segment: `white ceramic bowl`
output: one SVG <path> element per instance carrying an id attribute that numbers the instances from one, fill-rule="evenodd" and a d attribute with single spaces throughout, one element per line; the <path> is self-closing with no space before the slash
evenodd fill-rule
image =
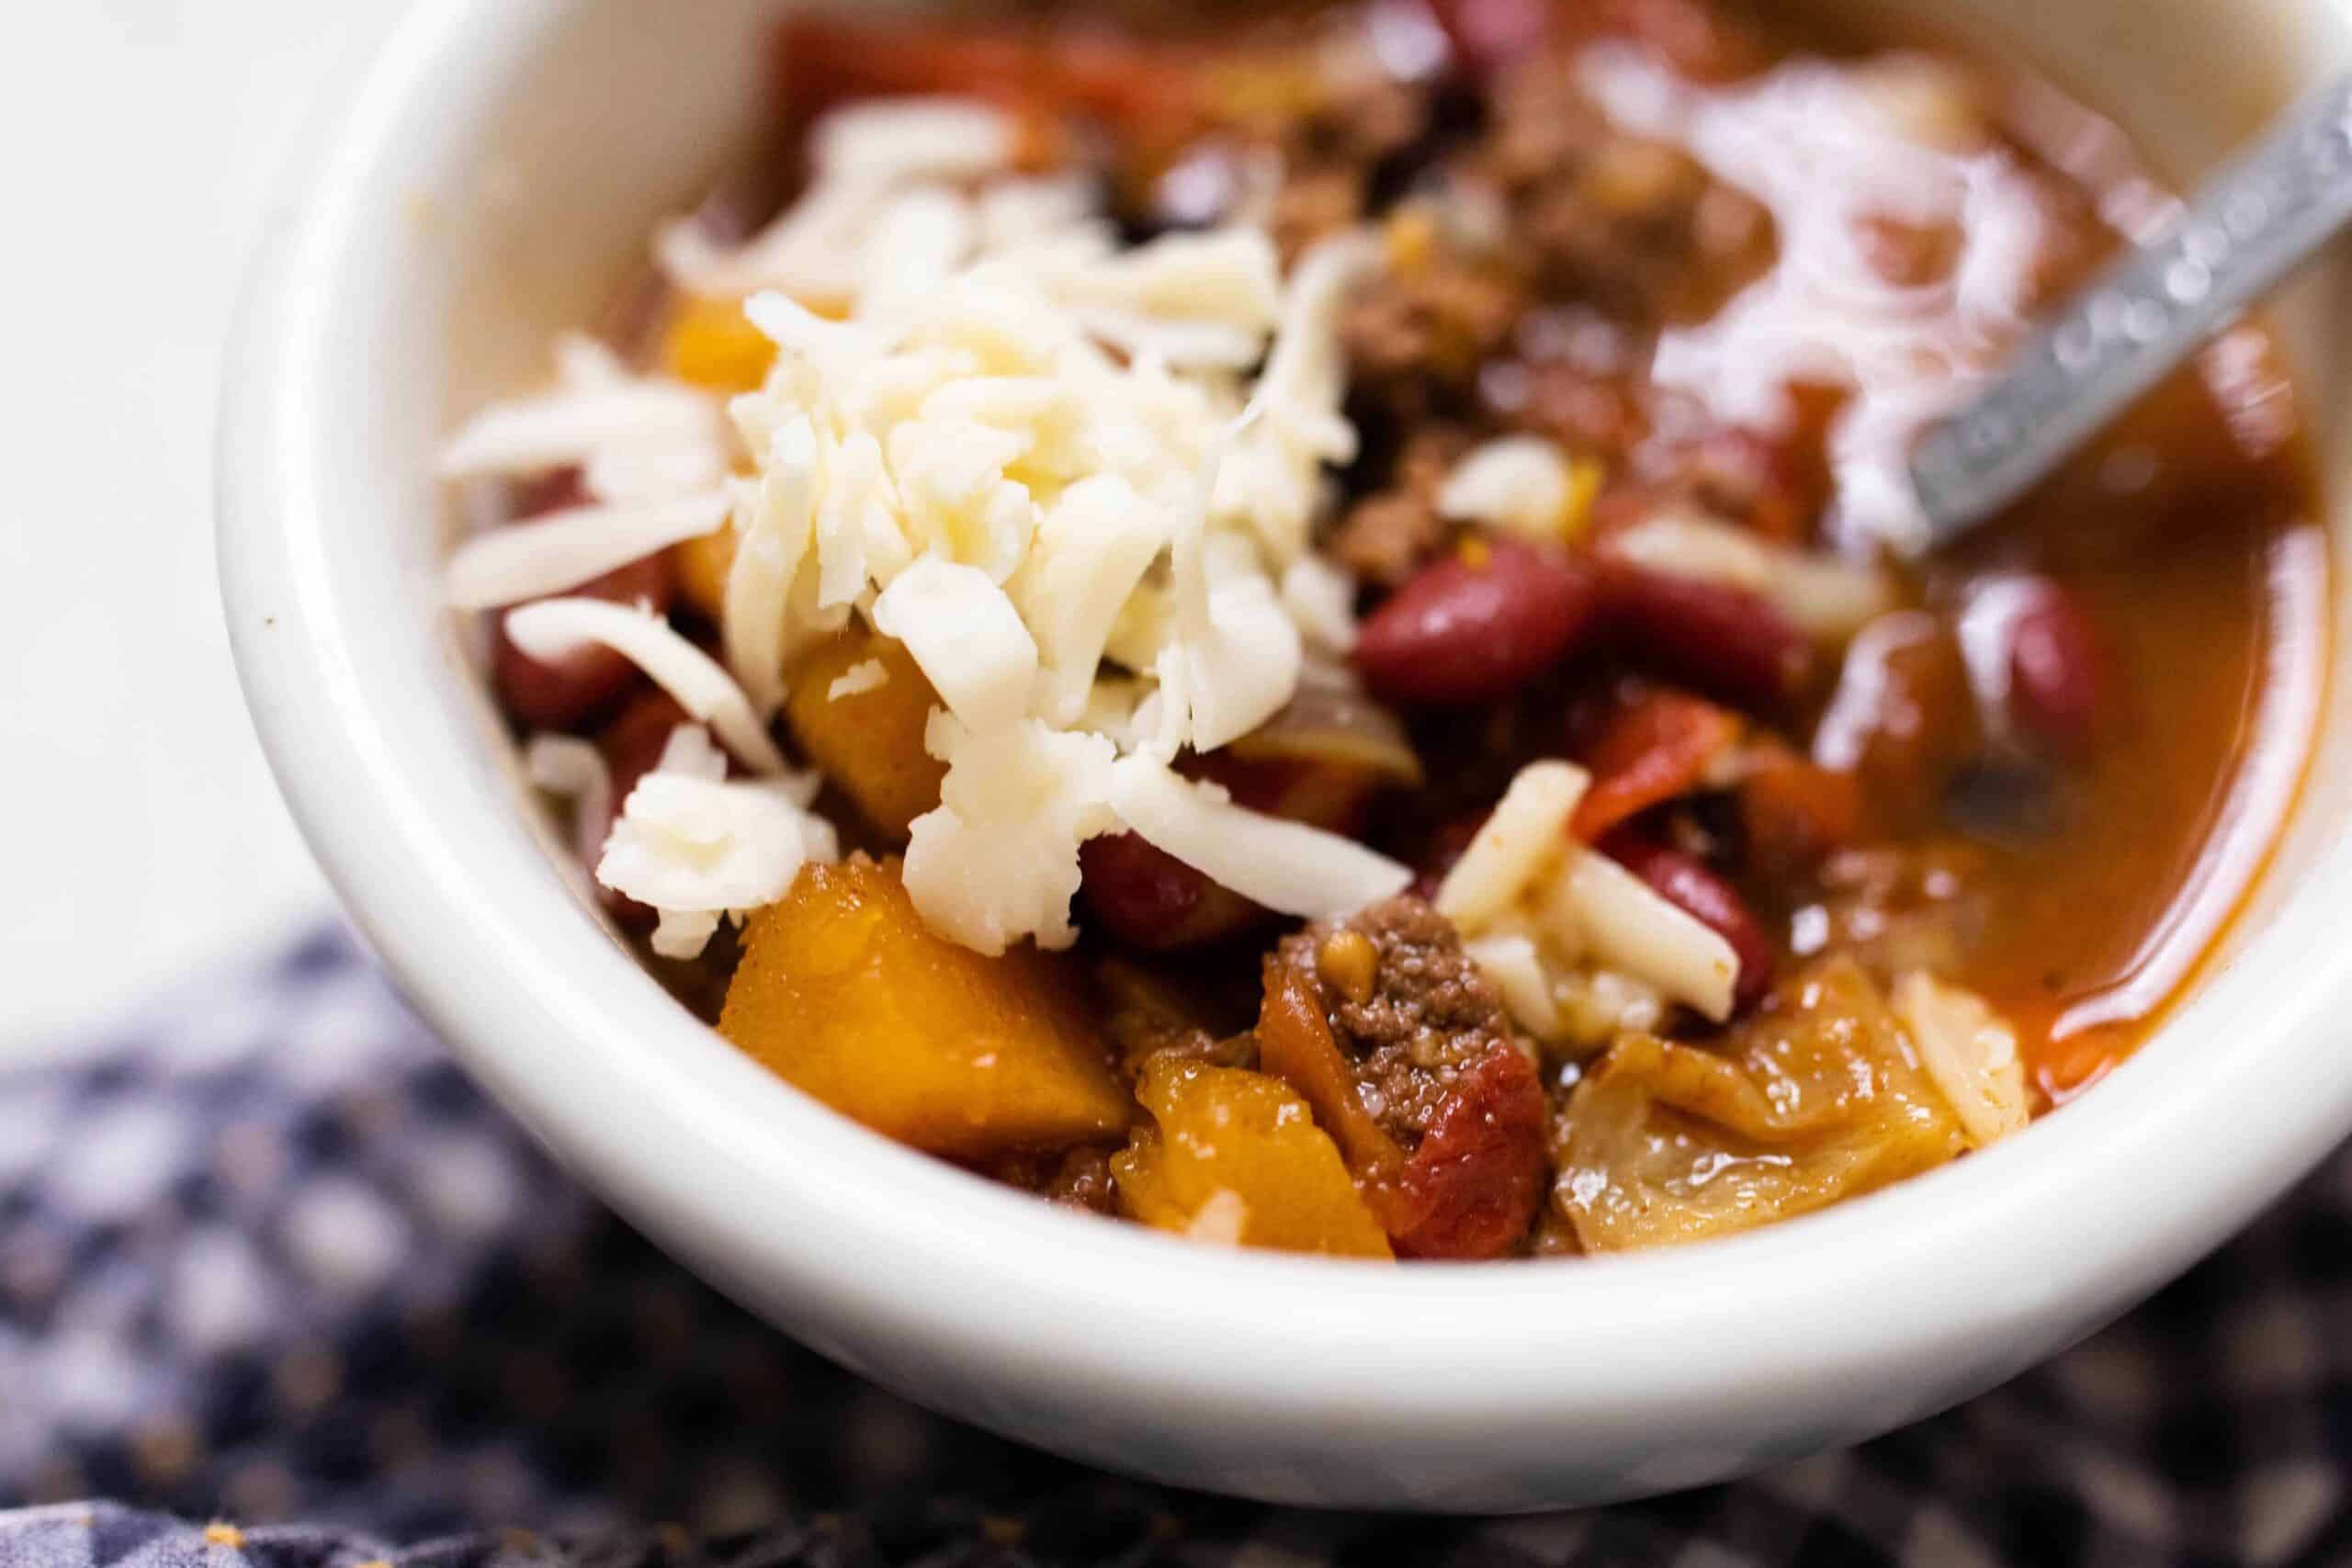
<path id="1" fill-rule="evenodd" d="M 425 0 L 329 131 L 250 299 L 223 446 L 222 559 L 231 626 L 255 720 L 311 842 L 388 965 L 478 1077 L 596 1190 L 693 1266 L 808 1343 L 916 1400 L 1051 1449 L 1169 1481 L 1291 1502 L 1493 1511 L 1584 1503 L 1705 1482 L 1864 1438 L 1940 1409 L 2015 1373 L 2112 1317 L 2241 1225 L 2352 1128 L 2351 850 L 2337 841 L 2352 779 L 2340 722 L 2239 949 L 2160 1036 L 2097 1091 L 1995 1151 L 1825 1214 L 1713 1246 L 1608 1261 L 1385 1269 L 1211 1248 L 1068 1215 L 899 1148 L 800 1097 L 681 1011 L 592 919 L 519 790 L 512 756 L 435 596 L 447 526 L 429 457 L 455 415 L 541 371 L 550 333 L 585 319 L 662 214 L 687 204 L 756 112 L 768 6 L 747 0 Z M 2135 126 L 2169 172 L 2193 175 L 2297 85 L 2352 52 L 2352 30 L 2332 5 L 1981 0 L 1956 25 L 2012 39 Z M 2333 276 L 2306 287 L 2290 337 L 2318 362 L 2331 353 Z M 2338 428 L 2334 388 L 2309 386 L 2324 432 Z"/>

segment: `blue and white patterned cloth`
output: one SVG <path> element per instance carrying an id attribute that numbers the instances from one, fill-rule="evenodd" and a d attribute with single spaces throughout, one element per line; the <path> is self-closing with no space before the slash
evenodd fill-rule
<path id="1" fill-rule="evenodd" d="M 1289 1568 L 1385 1563 L 1476 1568 L 1562 1564 L 2352 1563 L 2352 1156 L 2341 1156 L 2262 1224 L 2129 1318 L 2052 1364 L 1951 1414 L 1874 1443 L 1731 1485 L 1612 1508 L 1507 1521 L 1416 1520 L 1292 1512 L 1186 1495 L 1087 1471 L 932 1416 L 837 1370 L 726 1303 L 574 1188 L 450 1063 L 347 937 L 323 933 L 266 967 L 174 1002 L 75 1065 L 0 1077 L 0 1563 L 55 1568 L 331 1568 L 553 1564 L 1102 1564 Z"/>

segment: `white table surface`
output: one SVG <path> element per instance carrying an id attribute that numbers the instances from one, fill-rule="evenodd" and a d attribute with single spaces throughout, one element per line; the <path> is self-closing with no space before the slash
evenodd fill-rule
<path id="1" fill-rule="evenodd" d="M 263 222 L 287 148 L 379 42 L 404 0 L 70 0 L 13 6 L 0 34 L 0 194 L 9 212 L 0 253 L 0 293 L 9 303 L 0 344 L 0 1061 L 66 1047 L 159 987 L 261 950 L 332 906 L 265 769 L 237 694 L 219 607 L 211 536 L 211 439 L 222 350 L 248 251 Z"/>

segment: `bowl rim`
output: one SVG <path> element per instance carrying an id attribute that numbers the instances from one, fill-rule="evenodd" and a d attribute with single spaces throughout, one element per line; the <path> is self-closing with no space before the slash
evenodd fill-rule
<path id="1" fill-rule="evenodd" d="M 1826 1212 L 1702 1246 L 1552 1268 L 1494 1264 L 1400 1269 L 1186 1245 L 1132 1226 L 1093 1224 L 903 1149 L 808 1100 L 718 1041 L 602 933 L 558 874 L 512 877 L 522 823 L 466 819 L 403 758 L 379 692 L 426 700 L 424 670 L 403 670 L 354 634 L 340 564 L 359 544 L 326 525 L 328 401 L 312 394 L 333 339 L 335 279 L 375 209 L 399 199 L 395 149 L 490 57 L 523 51 L 551 6 L 427 0 L 406 18 L 323 137 L 251 281 L 232 349 L 220 448 L 219 544 L 227 619 L 248 705 L 284 794 L 331 881 L 410 997 L 501 1100 L 618 1207 L 737 1293 L 767 1303 L 816 1345 L 866 1370 L 989 1364 L 992 1377 L 1165 1414 L 1312 1426 L 1344 1421 L 1465 1434 L 1533 1432 L 1572 1412 L 1601 1424 L 1771 1398 L 1809 1384 L 1866 1390 L 1933 1357 L 2006 1337 L 2023 1347 L 2012 1371 L 2060 1333 L 2083 1333 L 2193 1261 L 2315 1163 L 2352 1124 L 2352 1055 L 2331 1041 L 2329 1024 L 2352 999 L 2352 946 L 2258 934 L 2098 1089 L 1999 1147 Z M 2352 905 L 2352 844 L 2338 839 L 2305 873 L 2279 920 Z M 1392 1369 L 1399 1315 L 1414 1325 L 1411 1369 Z"/>

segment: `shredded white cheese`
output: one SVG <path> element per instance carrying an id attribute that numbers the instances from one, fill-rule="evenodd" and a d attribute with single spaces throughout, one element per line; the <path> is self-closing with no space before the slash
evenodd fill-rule
<path id="1" fill-rule="evenodd" d="M 940 807 L 915 822 L 904 868 L 910 897 L 934 929 L 985 953 L 1024 939 L 1066 945 L 1083 840 L 1125 825 L 1235 890 L 1295 914 L 1339 915 L 1404 886 L 1405 869 L 1340 837 L 1248 811 L 1168 770 L 1180 752 L 1226 746 L 1276 715 L 1296 693 L 1309 655 L 1342 656 L 1352 642 L 1354 584 L 1306 547 L 1332 500 L 1328 468 L 1354 455 L 1337 323 L 1347 291 L 1380 260 L 1369 233 L 1344 233 L 1311 248 L 1286 279 L 1265 228 L 1244 221 L 1124 248 L 1085 181 L 1012 178 L 1013 123 L 985 104 L 928 100 L 862 104 L 827 117 L 813 133 L 809 190 L 765 231 L 731 252 L 684 223 L 664 231 L 656 250 L 673 284 L 701 296 L 745 296 L 744 315 L 779 348 L 765 384 L 726 407 L 674 384 L 630 378 L 600 351 L 571 343 L 555 391 L 488 412 L 459 434 L 444 460 L 451 476 L 582 462 L 601 506 L 470 550 L 452 566 L 453 598 L 469 606 L 539 597 L 728 521 L 734 547 L 719 615 L 724 669 L 654 617 L 582 598 L 545 599 L 509 613 L 508 633 L 535 659 L 600 642 L 633 659 L 757 773 L 783 777 L 786 764 L 767 733 L 797 650 L 857 616 L 903 644 L 942 699 L 928 742 L 948 767 Z M 665 783 L 650 794 L 632 847 L 737 813 L 743 843 L 768 842 L 743 801 Z M 665 941 L 684 947 L 709 921 L 666 884 Z M 829 697 L 868 690 L 880 667 L 837 677 Z M 730 445 L 749 457 L 749 473 L 724 479 Z M 772 884 L 782 858 L 770 852 L 757 869 Z"/>
<path id="2" fill-rule="evenodd" d="M 1354 649 L 1357 629 L 1353 608 L 1358 584 L 1345 570 L 1323 556 L 1309 554 L 1297 557 L 1283 571 L 1279 591 L 1282 604 L 1299 629 L 1311 652 L 1343 660 Z"/>
<path id="3" fill-rule="evenodd" d="M 1280 268 L 1272 242 L 1261 229 L 1236 228 L 1204 233 L 1170 233 L 1125 251 L 1083 255 L 1042 254 L 1035 269 L 1038 283 L 1051 299 L 1071 310 L 1092 334 L 1134 356 L 1152 355 L 1184 369 L 1242 370 L 1258 361 L 1281 304 Z"/>
<path id="4" fill-rule="evenodd" d="M 1412 880 L 1409 869 L 1352 840 L 1302 823 L 1276 818 L 1239 807 L 1216 785 L 1183 778 L 1152 758 L 1138 753 L 1120 760 L 1112 770 L 1109 802 L 1117 818 L 1144 840 L 1237 893 L 1283 913 L 1311 919 L 1342 915 L 1400 891 Z"/>
<path id="5" fill-rule="evenodd" d="M 662 956 L 688 959 L 700 953 L 722 918 L 773 903 L 783 896 L 804 863 L 838 859 L 838 841 L 832 826 L 808 810 L 808 782 L 790 779 L 726 782 L 724 761 L 697 726 L 674 730 L 661 761 L 633 788 L 595 866 L 598 882 L 654 908 L 661 918 L 651 943 Z"/>
<path id="6" fill-rule="evenodd" d="M 1063 492 L 1039 520 L 1035 549 L 1011 587 L 1044 663 L 1048 683 L 1039 703 L 1044 716 L 1060 724 L 1077 721 L 1088 704 L 1118 615 L 1166 544 L 1166 519 L 1121 475 L 1104 474 L 1079 480 Z"/>
<path id="7" fill-rule="evenodd" d="M 1561 1010 L 1555 995 L 1555 979 L 1534 940 L 1525 935 L 1496 935 L 1465 942 L 1464 951 L 1481 973 L 1495 987 L 1510 1016 L 1540 1041 L 1551 1041 L 1562 1033 Z"/>
<path id="8" fill-rule="evenodd" d="M 926 557 L 902 571 L 874 603 L 871 617 L 877 629 L 901 642 L 956 717 L 975 729 L 995 729 L 1017 721 L 1025 708 L 1038 669 L 1038 647 L 1009 598 L 988 576 L 973 567 Z"/>
<path id="9" fill-rule="evenodd" d="M 1011 165 L 1019 130 L 1008 114 L 979 103 L 928 98 L 866 101 L 832 111 L 813 129 L 809 150 L 813 179 L 806 194 L 741 250 L 721 250 L 690 220 L 669 224 L 656 236 L 656 257 L 671 282 L 687 292 L 711 297 L 739 296 L 775 287 L 817 301 L 843 302 L 856 295 L 866 243 L 895 196 L 911 185 L 967 182 Z"/>
<path id="10" fill-rule="evenodd" d="M 810 422 L 804 416 L 781 421 L 758 454 L 762 460 L 759 478 L 737 487 L 734 548 L 723 595 L 722 636 L 729 664 L 759 715 L 772 713 L 783 702 L 788 601 L 795 576 L 810 542 L 819 485 L 817 438 Z"/>
<path id="11" fill-rule="evenodd" d="M 1917 545 L 1925 524 L 1905 468 L 1917 434 L 1964 400 L 2024 329 L 2049 223 L 2033 181 L 2013 152 L 1957 123 L 1950 96 L 1908 67 L 1908 79 L 1890 78 L 1886 63 L 1855 65 L 1801 56 L 1730 87 L 1702 86 L 1677 76 L 1649 51 L 1612 40 L 1586 50 L 1578 73 L 1589 96 L 1623 130 L 1680 145 L 1720 179 L 1754 196 L 1775 218 L 1778 265 L 1708 321 L 1662 333 L 1651 372 L 1660 387 L 1690 394 L 1724 423 L 1777 431 L 1792 423 L 1791 386 L 1808 382 L 1841 385 L 1853 394 L 1829 428 L 1828 454 L 1839 497 L 1832 515 L 1849 536 Z M 1871 217 L 1952 233 L 1959 251 L 1948 277 L 1923 288 L 1882 276 L 1856 234 Z"/>
<path id="12" fill-rule="evenodd" d="M 525 774 L 534 787 L 571 802 L 577 857 L 584 866 L 594 867 L 608 829 L 612 807 L 612 777 L 604 757 L 593 743 L 574 737 L 545 734 L 533 737 L 523 750 Z"/>
<path id="13" fill-rule="evenodd" d="M 868 659 L 854 664 L 831 682 L 827 688 L 827 701 L 832 702 L 878 690 L 888 683 L 888 671 L 879 659 Z"/>
<path id="14" fill-rule="evenodd" d="M 1727 941 L 1611 859 L 1570 838 L 1569 822 L 1590 780 L 1574 764 L 1546 760 L 1523 767 L 1440 887 L 1433 906 L 1464 934 L 1466 950 L 1498 990 L 1517 1023 L 1547 1044 L 1595 1050 L 1619 1027 L 1644 1017 L 1655 1021 L 1659 994 L 1689 1005 L 1719 1022 L 1729 1017 L 1739 962 Z"/>
<path id="15" fill-rule="evenodd" d="M 1729 1020 L 1739 966 L 1736 954 L 1724 937 L 1657 893 L 1623 866 L 1596 852 L 1578 850 L 1568 857 L 1546 908 L 1556 930 L 1564 924 L 1598 963 L 1645 981 L 1717 1022 Z"/>
<path id="16" fill-rule="evenodd" d="M 726 428 L 716 400 L 673 380 L 631 376 L 609 351 L 585 338 L 568 337 L 558 345 L 558 385 L 547 393 L 494 405 L 467 423 L 445 446 L 439 468 L 447 479 L 513 478 L 578 464 L 584 502 L 480 533 L 461 546 L 448 565 L 446 581 L 449 601 L 460 609 L 485 609 L 562 592 L 723 525 L 729 509 L 722 483 L 729 461 Z"/>
<path id="17" fill-rule="evenodd" d="M 686 539 L 711 533 L 726 522 L 729 507 L 725 495 L 713 491 L 654 501 L 568 509 L 486 532 L 471 538 L 451 558 L 446 579 L 447 599 L 457 608 L 473 610 L 492 608 L 562 592 Z"/>
<path id="18" fill-rule="evenodd" d="M 931 752 L 948 763 L 940 807 L 915 820 L 902 871 L 910 899 L 931 926 L 969 948 L 993 954 L 1026 936 L 1046 948 L 1067 947 L 1076 938 L 1068 911 L 1080 883 L 1079 847 L 1087 840 L 1117 826 L 1108 802 L 1116 749 L 1103 737 L 1054 729 L 1034 717 L 987 732 L 974 730 L 945 712 L 934 712 L 929 736 Z"/>
<path id="19" fill-rule="evenodd" d="M 1169 757 L 1181 745 L 1211 751 L 1246 735 L 1284 706 L 1297 689 L 1305 644 L 1248 540 L 1230 534 L 1208 534 L 1205 518 L 1196 513 L 1180 525 L 1171 549 L 1176 634 L 1154 663 L 1167 707 L 1167 727 L 1159 743 Z"/>
<path id="20" fill-rule="evenodd" d="M 443 447 L 437 471 L 447 479 L 526 475 L 600 458 L 609 473 L 628 472 L 627 459 L 655 459 L 680 467 L 707 485 L 726 470 L 725 426 L 716 399 L 676 381 L 629 376 L 602 346 L 573 337 L 559 346 L 559 385 L 543 394 L 492 405 L 462 425 Z"/>
<path id="21" fill-rule="evenodd" d="M 1547 761 L 1529 764 L 1517 773 L 1504 796 L 1440 886 L 1433 907 L 1464 931 L 1483 930 L 1521 897 L 1527 887 L 1567 852 L 1569 822 L 1590 781 L 1585 770 L 1566 761 Z"/>
<path id="22" fill-rule="evenodd" d="M 757 772 L 772 775 L 787 773 L 787 765 L 741 689 L 719 666 L 656 614 L 593 598 L 546 599 L 508 612 L 503 621 L 507 636 L 524 654 L 541 662 L 555 663 L 588 646 L 604 645 L 631 660 L 696 719 L 707 722 L 738 757 Z"/>
<path id="23" fill-rule="evenodd" d="M 1558 1021 L 1558 1034 L 1545 1037 L 1575 1052 L 1599 1052 L 1624 1032 L 1656 1032 L 1665 1020 L 1670 1004 L 1654 986 L 1616 970 L 1592 966 L 1555 979 L 1551 998 Z"/>
<path id="24" fill-rule="evenodd" d="M 1251 529 L 1276 563 L 1286 563 L 1307 551 L 1313 522 L 1329 504 L 1323 466 L 1345 464 L 1357 454 L 1357 434 L 1340 411 L 1345 389 L 1345 360 L 1339 340 L 1339 316 L 1350 291 L 1380 265 L 1380 243 L 1370 232 L 1350 230 L 1317 242 L 1302 255 L 1285 289 L 1272 347 L 1250 404 L 1257 418 L 1221 466 L 1216 477 L 1214 511 L 1220 519 Z"/>

